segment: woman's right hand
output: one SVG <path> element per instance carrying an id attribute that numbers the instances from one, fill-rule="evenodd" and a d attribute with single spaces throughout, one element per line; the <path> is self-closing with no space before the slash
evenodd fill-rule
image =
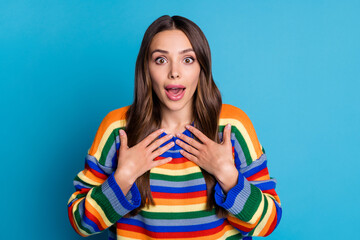
<path id="1" fill-rule="evenodd" d="M 172 135 L 166 135 L 159 139 L 153 142 L 163 131 L 162 129 L 156 130 L 133 147 L 129 148 L 127 144 L 127 136 L 124 130 L 119 130 L 120 139 L 120 143 L 121 143 L 119 152 L 117 169 L 114 174 L 115 179 L 119 185 L 125 196 L 137 178 L 142 175 L 149 170 L 153 168 L 165 164 L 173 159 L 170 157 L 155 161 L 154 159 L 174 146 L 174 142 L 172 141 L 166 145 L 160 148 L 159 147 L 164 143 L 172 138 Z"/>

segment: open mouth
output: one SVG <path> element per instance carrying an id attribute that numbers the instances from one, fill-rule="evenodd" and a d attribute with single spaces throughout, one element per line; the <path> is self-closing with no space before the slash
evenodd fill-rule
<path id="1" fill-rule="evenodd" d="M 171 100 L 175 101 L 179 100 L 184 96 L 185 90 L 186 88 L 182 86 L 175 86 L 177 87 L 171 86 L 169 86 L 165 88 L 167 97 Z"/>

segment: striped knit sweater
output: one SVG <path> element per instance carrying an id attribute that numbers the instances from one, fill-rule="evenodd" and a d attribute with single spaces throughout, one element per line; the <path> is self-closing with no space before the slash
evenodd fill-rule
<path id="1" fill-rule="evenodd" d="M 135 182 L 128 193 L 124 195 L 115 180 L 113 175 L 117 165 L 117 157 L 120 145 L 119 134 L 119 128 L 125 128 L 125 113 L 129 107 L 124 107 L 110 112 L 102 121 L 86 157 L 85 168 L 74 179 L 75 191 L 70 198 L 68 204 L 68 214 L 72 226 L 80 236 L 86 236 L 100 232 L 105 229 L 109 228 L 109 239 L 223 239 L 252 239 L 252 236 L 266 236 L 272 232 L 280 222 L 282 212 L 279 198 L 275 190 L 276 181 L 269 177 L 265 152 L 258 140 L 251 121 L 243 111 L 231 105 L 223 104 L 221 111 L 219 125 L 219 136 L 222 141 L 222 131 L 227 123 L 232 124 L 231 139 L 233 150 L 234 162 L 239 172 L 237 185 L 224 194 L 219 184 L 215 184 L 215 200 L 217 204 L 227 210 L 229 214 L 225 219 L 217 217 L 214 210 L 206 211 L 207 196 L 206 191 L 206 184 L 200 168 L 195 164 L 185 158 L 179 153 L 180 147 L 176 145 L 157 158 L 172 156 L 172 161 L 150 170 L 150 188 L 156 205 L 149 208 L 143 208 L 138 215 L 132 217 L 124 216 L 140 205 L 140 194 Z M 184 134 L 191 136 L 189 131 L 185 129 Z M 174 141 L 178 138 L 174 137 L 170 141 Z"/>

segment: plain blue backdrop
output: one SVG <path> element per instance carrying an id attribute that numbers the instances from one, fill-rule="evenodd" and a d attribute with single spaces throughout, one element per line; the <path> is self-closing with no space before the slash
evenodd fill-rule
<path id="1" fill-rule="evenodd" d="M 360 189 L 358 152 L 360 140 L 360 92 L 360 1 L 272 1 L 268 0 L 248 1 L 102 1 L 86 0 L 28 1 L 0 1 L 0 54 L 1 158 L 0 239 L 81 239 L 70 226 L 67 215 L 67 201 L 74 190 L 72 181 L 76 174 L 83 169 L 85 156 L 103 117 L 112 110 L 132 103 L 135 62 L 144 32 L 152 21 L 164 14 L 185 16 L 198 24 L 208 38 L 212 53 L 214 78 L 222 94 L 223 102 L 232 104 L 244 110 L 253 122 L 259 138 L 267 153 L 270 173 L 278 181 L 277 190 L 283 205 L 283 217 L 279 226 L 268 239 L 358 239 Z M 107 234 L 103 233 L 87 239 L 107 239 Z"/>

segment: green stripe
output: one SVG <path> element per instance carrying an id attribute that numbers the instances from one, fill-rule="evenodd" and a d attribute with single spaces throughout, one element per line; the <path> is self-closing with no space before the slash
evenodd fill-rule
<path id="1" fill-rule="evenodd" d="M 236 240 L 243 239 L 243 237 L 241 233 L 238 233 L 236 234 L 226 238 L 226 240 Z"/>
<path id="2" fill-rule="evenodd" d="M 268 202 L 265 196 L 264 199 L 265 203 L 264 201 L 264 207 L 262 215 L 259 221 L 259 223 L 260 223 L 266 214 L 267 212 L 268 206 Z M 253 235 L 254 231 L 255 231 L 256 227 L 251 231 L 250 230 L 249 235 Z"/>
<path id="3" fill-rule="evenodd" d="M 86 228 L 81 224 L 82 220 L 82 219 L 79 212 L 79 206 L 82 203 L 80 203 L 77 205 L 78 207 L 75 211 L 74 214 L 75 220 L 79 228 L 89 234 L 93 233 L 88 229 Z"/>
<path id="4" fill-rule="evenodd" d="M 175 181 L 173 182 L 187 181 L 196 179 L 203 178 L 202 172 L 195 172 L 197 173 L 193 173 L 186 175 L 174 176 L 166 175 L 155 173 L 151 173 L 150 175 L 150 179 L 158 180 Z"/>
<path id="5" fill-rule="evenodd" d="M 247 144 L 244 138 L 239 130 L 234 126 L 231 127 L 231 132 L 235 134 L 235 137 L 239 143 L 244 153 L 247 165 L 250 165 L 253 161 L 251 157 L 249 149 Z M 219 126 L 219 131 L 222 132 L 223 132 L 225 126 Z"/>
<path id="6" fill-rule="evenodd" d="M 258 188 L 251 184 L 250 187 L 251 187 L 251 191 L 250 195 L 247 200 L 242 211 L 238 214 L 237 213 L 237 217 L 241 220 L 246 222 L 250 221 L 253 216 L 257 210 L 261 202 L 262 197 L 262 193 Z"/>
<path id="7" fill-rule="evenodd" d="M 74 181 L 78 181 L 82 183 L 86 186 L 91 187 L 95 186 L 90 184 L 86 182 L 85 182 L 82 180 L 77 176 L 74 178 Z"/>
<path id="8" fill-rule="evenodd" d="M 139 214 L 144 217 L 146 218 L 153 219 L 191 219 L 205 217 L 215 215 L 215 209 L 214 209 L 210 211 L 203 211 L 183 212 L 177 212 L 179 213 L 173 212 L 169 213 L 161 212 L 149 212 L 142 210 Z"/>
<path id="9" fill-rule="evenodd" d="M 106 141 L 106 142 L 103 149 L 101 151 L 101 155 L 99 161 L 99 163 L 105 166 L 106 159 L 110 149 L 115 142 L 116 135 L 114 134 L 114 130 L 113 130 Z"/>
<path id="10" fill-rule="evenodd" d="M 97 187 L 95 187 L 91 193 L 91 197 L 93 198 L 103 211 L 110 222 L 114 223 L 115 222 L 122 217 L 122 216 L 117 213 L 113 207 L 111 203 L 108 199 L 103 193 L 101 189 L 101 186 Z"/>

